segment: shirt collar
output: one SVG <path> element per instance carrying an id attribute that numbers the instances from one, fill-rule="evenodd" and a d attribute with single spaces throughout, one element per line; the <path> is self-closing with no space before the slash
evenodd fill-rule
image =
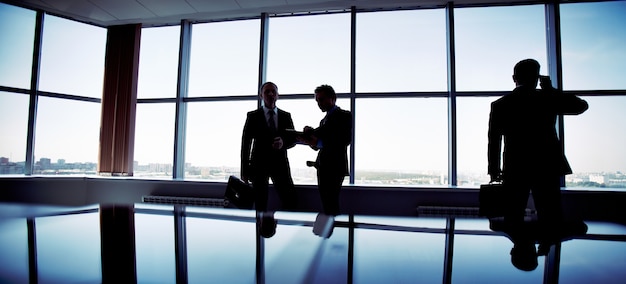
<path id="1" fill-rule="evenodd" d="M 277 113 L 277 107 L 275 107 L 272 109 L 268 108 L 265 106 L 263 106 L 264 114 L 266 114 L 271 110 L 273 110 L 276 115 Z"/>

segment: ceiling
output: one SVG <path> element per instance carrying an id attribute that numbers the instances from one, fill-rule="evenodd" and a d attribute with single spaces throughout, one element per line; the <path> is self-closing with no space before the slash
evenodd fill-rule
<path id="1" fill-rule="evenodd" d="M 258 17 L 261 13 L 280 14 L 343 10 L 353 6 L 359 9 L 385 9 L 415 7 L 431 7 L 445 5 L 448 1 L 442 0 L 302 0 L 0 0 L 7 3 L 31 9 L 42 10 L 51 14 L 103 27 L 126 24 L 141 23 L 145 26 L 157 26 L 179 24 L 183 19 L 195 22 L 241 18 Z M 455 5 L 464 4 L 480 4 L 502 2 L 515 2 L 519 0 L 461 0 L 455 1 Z M 523 2 L 537 2 L 532 0 Z"/>

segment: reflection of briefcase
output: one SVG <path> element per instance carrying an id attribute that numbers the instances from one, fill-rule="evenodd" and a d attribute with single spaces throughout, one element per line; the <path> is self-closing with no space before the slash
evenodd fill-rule
<path id="1" fill-rule="evenodd" d="M 232 208 L 248 209 L 252 209 L 254 204 L 254 193 L 251 186 L 239 178 L 235 176 L 230 176 L 227 185 L 224 197 L 226 203 L 225 207 Z"/>
<path id="2" fill-rule="evenodd" d="M 499 217 L 503 217 L 510 203 L 510 192 L 507 191 L 502 183 L 490 183 L 488 184 L 483 184 L 480 186 L 479 197 L 479 215 L 487 217 L 488 218 Z"/>

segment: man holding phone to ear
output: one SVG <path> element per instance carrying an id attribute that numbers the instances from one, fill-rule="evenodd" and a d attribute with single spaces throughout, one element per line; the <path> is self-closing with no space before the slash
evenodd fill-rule
<path id="1" fill-rule="evenodd" d="M 587 102 L 574 95 L 564 93 L 554 88 L 549 77 L 539 75 L 540 65 L 535 59 L 526 59 L 517 63 L 514 68 L 513 80 L 516 85 L 515 89 L 492 103 L 489 121 L 488 140 L 488 172 L 492 181 L 502 181 L 506 189 L 511 191 L 509 210 L 505 215 L 505 222 L 513 228 L 523 227 L 526 204 L 531 191 L 537 212 L 538 222 L 545 239 L 540 241 L 539 254 L 545 254 L 548 247 L 558 241 L 559 227 L 563 222 L 560 187 L 561 176 L 573 173 L 565 156 L 555 127 L 558 115 L 579 115 L 588 109 Z M 541 89 L 536 89 L 539 80 Z M 504 150 L 502 154 L 502 141 L 504 141 Z M 504 163 L 501 169 L 501 159 Z"/>

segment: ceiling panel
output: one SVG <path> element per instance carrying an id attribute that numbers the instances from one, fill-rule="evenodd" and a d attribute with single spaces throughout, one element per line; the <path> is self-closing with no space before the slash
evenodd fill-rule
<path id="1" fill-rule="evenodd" d="M 197 12 L 194 8 L 189 5 L 185 0 L 137 0 L 139 3 L 158 16 L 162 17 L 165 16 L 179 15 L 190 14 Z"/>
<path id="2" fill-rule="evenodd" d="M 93 24 L 103 27 L 115 25 L 140 23 L 144 26 L 158 26 L 179 24 L 181 20 L 188 20 L 201 22 L 236 18 L 257 17 L 262 13 L 281 14 L 338 10 L 348 9 L 353 6 L 359 9 L 390 9 L 412 7 L 442 7 L 450 0 L 0 0 L 7 3 L 32 9 L 38 9 L 50 13 L 79 21 Z M 543 3 L 537 0 L 455 0 L 454 5 L 498 3 L 513 3 L 517 2 L 530 3 Z"/>
<path id="3" fill-rule="evenodd" d="M 133 0 L 90 0 L 88 1 L 93 3 L 107 12 L 117 19 L 123 20 L 134 19 L 140 19 L 153 17 L 157 16 L 138 2 Z M 84 1 L 73 1 L 76 2 L 86 2 Z"/>
<path id="4" fill-rule="evenodd" d="M 236 10 L 241 8 L 238 3 L 234 0 L 213 0 L 209 1 L 203 0 L 186 0 L 194 9 L 201 13 L 212 13 L 216 12 L 225 11 Z M 258 1 L 261 2 L 263 1 Z"/>

